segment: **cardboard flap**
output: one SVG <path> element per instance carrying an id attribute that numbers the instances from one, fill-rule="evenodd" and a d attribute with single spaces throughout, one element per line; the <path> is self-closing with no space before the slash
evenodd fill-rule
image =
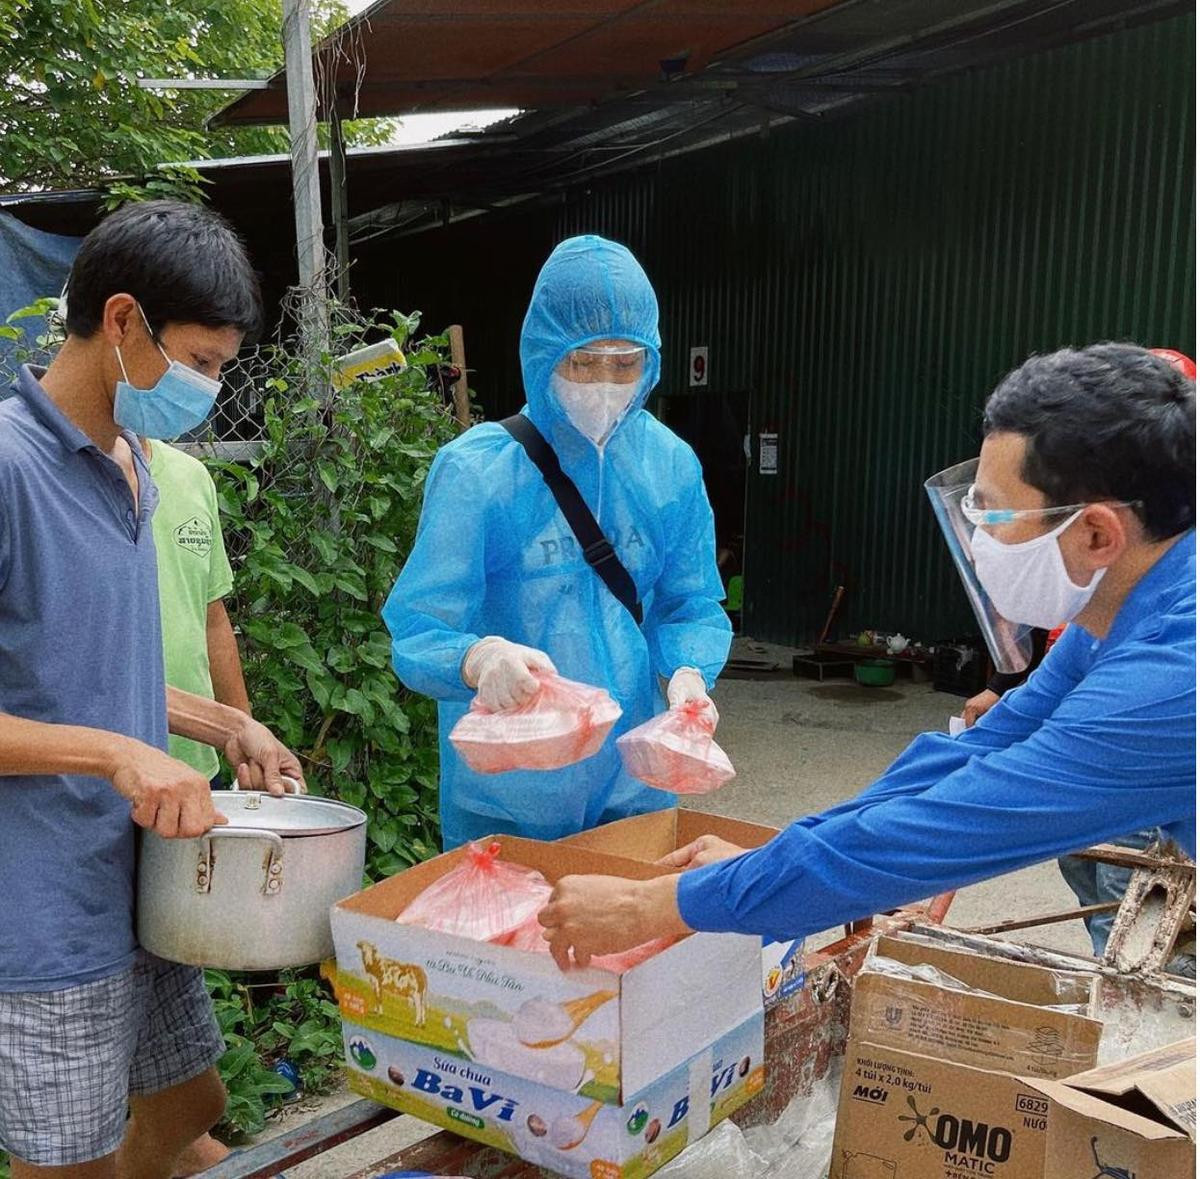
<path id="1" fill-rule="evenodd" d="M 683 846 L 706 834 L 713 834 L 738 846 L 749 849 L 761 847 L 780 833 L 777 828 L 688 809 L 681 809 L 676 812 L 677 818 L 677 846 Z"/>
<path id="2" fill-rule="evenodd" d="M 1045 967 L 984 956 L 978 953 L 956 950 L 909 937 L 884 936 L 879 938 L 872 950 L 872 957 L 887 958 L 910 966 L 929 965 L 974 989 L 1000 998 L 1044 1007 L 1066 1005 L 1089 1005 L 1093 1002 L 1094 982 L 1089 976 L 1054 970 Z M 865 969 L 871 969 L 869 958 Z"/>
<path id="3" fill-rule="evenodd" d="M 1196 1085 L 1196 1039 L 1191 1037 L 1069 1078 L 1067 1083 L 1073 1088 L 1106 1098 L 1123 1101 L 1125 1105 L 1149 1103 L 1170 1124 L 1181 1130 L 1194 1140 L 1196 1129 L 1195 1107 Z"/>
<path id="4" fill-rule="evenodd" d="M 1118 1094 L 1126 1092 L 1144 1079 L 1167 1072 L 1174 1073 L 1183 1065 L 1194 1065 L 1196 1060 L 1196 1038 L 1182 1040 L 1092 1069 L 1071 1078 L 1071 1083 L 1077 1087 L 1089 1089 L 1096 1092 Z"/>
<path id="5" fill-rule="evenodd" d="M 618 820 L 559 840 L 559 844 L 616 854 L 635 860 L 652 863 L 676 848 L 676 813 L 673 808 Z"/>
<path id="6" fill-rule="evenodd" d="M 780 833 L 776 828 L 691 810 L 672 808 L 619 820 L 557 841 L 572 847 L 586 848 L 650 864 L 707 833 L 746 848 L 759 848 Z"/>
<path id="7" fill-rule="evenodd" d="M 1165 1119 L 1188 1135 L 1193 1142 L 1196 1138 L 1195 1059 L 1188 1064 L 1179 1066 L 1170 1072 L 1151 1077 L 1139 1083 L 1138 1090 L 1162 1115 Z"/>
<path id="8" fill-rule="evenodd" d="M 1188 1136 L 1173 1127 L 1140 1115 L 1102 1098 L 1078 1089 L 1065 1082 L 1023 1077 L 1022 1082 L 1050 1098 L 1057 1104 L 1081 1116 L 1127 1131 L 1147 1141 L 1184 1140 Z"/>

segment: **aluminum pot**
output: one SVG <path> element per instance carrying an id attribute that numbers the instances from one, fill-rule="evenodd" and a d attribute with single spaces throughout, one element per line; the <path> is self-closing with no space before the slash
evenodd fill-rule
<path id="1" fill-rule="evenodd" d="M 147 951 L 170 961 L 229 970 L 272 970 L 315 963 L 334 954 L 329 918 L 331 905 L 361 889 L 365 856 L 366 816 L 360 809 L 332 800 L 301 795 L 274 796 L 254 791 L 216 791 L 213 803 L 230 822 L 197 839 L 167 840 L 148 830 L 141 833 L 138 873 L 137 939 Z"/>

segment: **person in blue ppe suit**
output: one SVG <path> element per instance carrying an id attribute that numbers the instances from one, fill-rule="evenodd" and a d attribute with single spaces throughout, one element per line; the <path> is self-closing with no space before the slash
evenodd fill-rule
<path id="1" fill-rule="evenodd" d="M 1039 667 L 960 736 L 925 733 L 865 793 L 819 814 L 803 817 L 762 848 L 747 852 L 708 835 L 664 861 L 686 871 L 642 883 L 601 876 L 565 876 L 540 916 L 560 965 L 690 930 L 748 932 L 786 940 L 871 915 L 1139 830 L 1157 826 L 1194 857 L 1196 842 L 1195 384 L 1164 360 L 1132 345 L 1106 344 L 1033 357 L 1003 380 L 986 404 L 981 455 L 954 499 L 970 549 L 959 554 L 1002 619 L 1044 628 L 1072 622 Z"/>
<path id="2" fill-rule="evenodd" d="M 646 786 L 625 774 L 614 741 L 664 708 L 658 677 L 667 680 L 670 706 L 704 700 L 727 658 L 732 635 L 715 558 L 714 525 L 698 462 L 690 448 L 643 408 L 661 372 L 657 299 L 648 278 L 628 248 L 594 235 L 564 241 L 551 253 L 536 282 L 519 341 L 528 415 L 554 450 L 636 584 L 645 619 L 640 627 L 588 564 L 542 476 L 520 445 L 499 423 L 479 424 L 440 450 L 431 469 L 415 545 L 384 607 L 396 674 L 407 687 L 438 700 L 441 765 L 441 822 L 445 849 L 494 832 L 553 840 L 617 818 L 669 807 L 674 797 Z M 597 756 L 562 770 L 481 775 L 469 770 L 447 737 L 476 694 L 493 711 L 523 704 L 536 692 L 538 669 L 609 690 L 623 716 Z"/>

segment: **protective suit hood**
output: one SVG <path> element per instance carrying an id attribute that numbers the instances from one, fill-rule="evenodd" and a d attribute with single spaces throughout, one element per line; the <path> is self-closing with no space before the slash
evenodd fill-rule
<path id="1" fill-rule="evenodd" d="M 550 389 L 553 370 L 569 351 L 601 339 L 624 339 L 647 348 L 645 368 L 628 412 L 613 434 L 619 434 L 644 403 L 660 378 L 661 363 L 657 300 L 652 285 L 637 259 L 625 246 L 596 235 L 582 235 L 565 240 L 554 249 L 539 273 L 522 329 L 520 347 L 523 379 L 530 417 L 547 437 L 564 425 L 578 434 Z"/>

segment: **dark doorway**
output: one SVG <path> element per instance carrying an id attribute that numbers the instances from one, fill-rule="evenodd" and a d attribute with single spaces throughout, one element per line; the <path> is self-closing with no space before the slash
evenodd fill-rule
<path id="1" fill-rule="evenodd" d="M 718 558 L 723 581 L 728 589 L 731 578 L 742 575 L 745 513 L 746 467 L 745 439 L 748 429 L 749 394 L 745 392 L 723 393 L 706 390 L 664 397 L 659 400 L 658 413 L 662 421 L 693 448 L 701 464 L 707 493 L 714 512 Z"/>

